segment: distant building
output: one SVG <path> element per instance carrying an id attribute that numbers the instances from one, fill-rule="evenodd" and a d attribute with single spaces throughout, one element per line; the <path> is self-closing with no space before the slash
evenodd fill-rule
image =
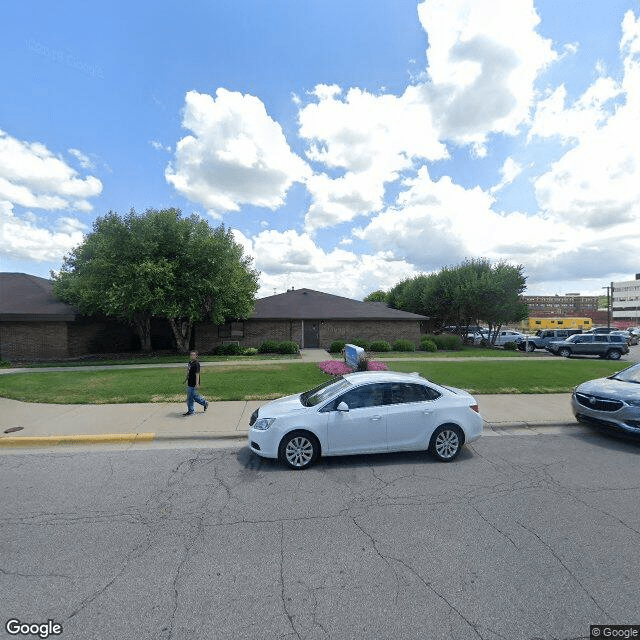
<path id="1" fill-rule="evenodd" d="M 612 283 L 611 297 L 612 317 L 612 321 L 621 326 L 624 325 L 640 326 L 640 273 L 636 275 L 635 280 L 616 282 Z"/>
<path id="2" fill-rule="evenodd" d="M 579 316 L 592 317 L 592 314 L 598 312 L 599 296 L 583 296 L 578 293 L 568 293 L 563 296 L 558 295 L 548 296 L 532 296 L 526 295 L 522 297 L 528 305 L 530 317 Z"/>

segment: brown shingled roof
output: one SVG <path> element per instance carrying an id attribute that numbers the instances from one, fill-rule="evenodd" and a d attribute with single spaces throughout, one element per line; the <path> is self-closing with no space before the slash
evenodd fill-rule
<path id="1" fill-rule="evenodd" d="M 61 301 L 55 297 L 52 291 L 52 282 L 46 279 L 22 273 L 0 273 L 0 321 L 73 321 L 79 312 L 72 306 Z"/>
<path id="2" fill-rule="evenodd" d="M 418 321 L 427 320 L 427 317 L 391 308 L 379 303 L 363 302 L 343 297 L 303 288 L 263 298 L 257 300 L 251 319 L 313 319 L 317 320 L 342 319 L 383 320 L 413 320 Z"/>

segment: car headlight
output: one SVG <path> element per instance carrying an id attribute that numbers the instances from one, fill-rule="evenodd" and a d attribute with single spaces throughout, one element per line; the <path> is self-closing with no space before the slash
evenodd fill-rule
<path id="1" fill-rule="evenodd" d="M 253 424 L 253 429 L 258 430 L 262 430 L 267 431 L 269 428 L 275 420 L 275 418 L 260 418 Z"/>

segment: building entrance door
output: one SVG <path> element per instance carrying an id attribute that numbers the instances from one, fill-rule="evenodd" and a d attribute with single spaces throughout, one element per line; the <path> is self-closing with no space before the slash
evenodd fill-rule
<path id="1" fill-rule="evenodd" d="M 303 348 L 316 349 L 320 347 L 319 340 L 319 321 L 307 320 L 304 323 Z"/>

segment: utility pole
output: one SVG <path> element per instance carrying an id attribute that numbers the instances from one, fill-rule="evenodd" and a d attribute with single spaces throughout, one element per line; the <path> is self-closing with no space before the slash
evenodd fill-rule
<path id="1" fill-rule="evenodd" d="M 613 290 L 613 284 L 612 282 L 610 286 L 602 287 L 602 288 L 607 290 L 607 327 L 610 328 L 611 326 L 611 313 L 610 296 Z"/>

